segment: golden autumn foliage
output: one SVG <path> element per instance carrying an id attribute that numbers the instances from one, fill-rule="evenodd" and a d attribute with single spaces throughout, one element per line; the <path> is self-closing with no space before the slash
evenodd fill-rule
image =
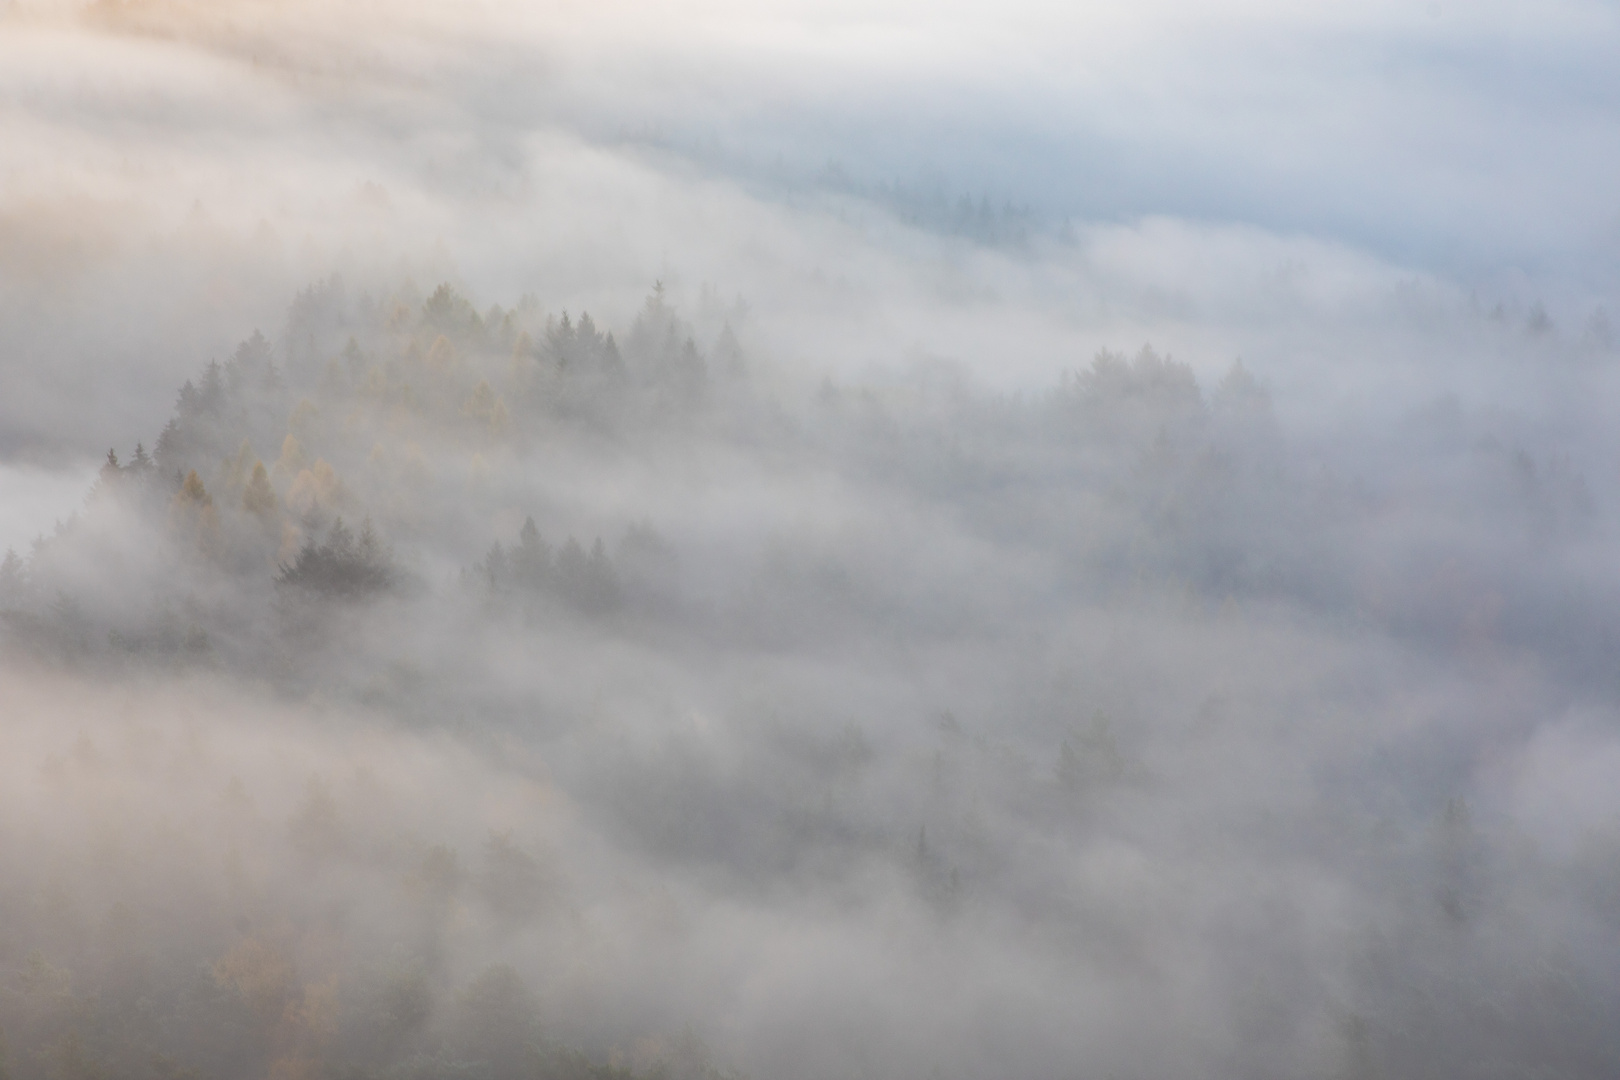
<path id="1" fill-rule="evenodd" d="M 183 505 L 187 504 L 203 507 L 212 507 L 212 498 L 206 491 L 202 482 L 196 470 L 191 470 L 184 481 L 180 491 L 175 498 L 176 505 Z"/>
<path id="2" fill-rule="evenodd" d="M 443 335 L 439 335 L 430 348 L 426 358 L 427 367 L 435 372 L 446 373 L 453 371 L 459 365 L 459 357 L 452 343 Z"/>
<path id="3" fill-rule="evenodd" d="M 509 426 L 509 414 L 504 402 L 498 398 L 487 380 L 479 382 L 473 391 L 461 406 L 461 414 L 495 435 L 503 434 Z"/>
<path id="4" fill-rule="evenodd" d="M 218 521 L 212 498 L 206 490 L 197 472 L 192 469 L 170 503 L 170 523 L 177 535 L 194 540 L 205 552 L 212 552 L 217 548 L 219 536 Z"/>
<path id="5" fill-rule="evenodd" d="M 338 507 L 344 495 L 344 489 L 340 479 L 331 465 L 323 460 L 317 460 L 312 467 L 299 472 L 288 489 L 286 496 L 286 504 L 289 510 L 302 517 L 318 511 L 329 512 Z"/>
<path id="6" fill-rule="evenodd" d="M 283 1022 L 290 1029 L 289 1033 L 304 1043 L 322 1044 L 329 1040 L 338 1032 L 338 983 L 336 977 L 329 977 L 319 982 L 305 985 L 301 996 L 289 1004 L 283 1014 Z"/>
<path id="7" fill-rule="evenodd" d="M 532 361 L 534 350 L 534 342 L 528 331 L 520 331 L 516 339 L 511 354 L 511 370 L 514 375 L 526 369 Z"/>
<path id="8" fill-rule="evenodd" d="M 298 439 L 290 431 L 283 441 L 279 457 L 272 470 L 274 481 L 283 485 L 289 482 L 308 466 L 308 460 Z"/>
<path id="9" fill-rule="evenodd" d="M 302 432 L 307 435 L 313 428 L 319 415 L 319 409 L 309 398 L 303 398 L 297 405 L 289 416 L 288 427 L 290 432 Z"/>
<path id="10" fill-rule="evenodd" d="M 214 964 L 213 973 L 216 982 L 238 993 L 262 1020 L 273 1021 L 281 1017 L 297 985 L 293 964 L 282 950 L 258 938 L 249 937 L 240 942 Z"/>
<path id="11" fill-rule="evenodd" d="M 239 447 L 237 454 L 226 463 L 225 474 L 225 485 L 228 490 L 234 490 L 241 487 L 249 480 L 253 466 L 257 459 L 248 440 L 244 438 Z"/>
<path id="12" fill-rule="evenodd" d="M 239 996 L 255 1017 L 275 1053 L 269 1069 L 270 1077 L 301 1078 L 322 1076 L 324 1050 L 337 1033 L 339 1021 L 339 987 L 335 975 L 313 983 L 303 983 L 287 950 L 257 937 L 243 938 L 212 966 L 215 983 Z"/>

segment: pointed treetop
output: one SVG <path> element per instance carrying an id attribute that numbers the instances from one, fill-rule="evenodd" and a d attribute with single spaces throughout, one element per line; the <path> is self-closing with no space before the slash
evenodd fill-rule
<path id="1" fill-rule="evenodd" d="M 242 503 L 246 511 L 262 516 L 275 513 L 277 505 L 277 499 L 274 491 L 270 484 L 267 471 L 261 461 L 256 461 L 249 481 L 244 489 Z"/>
<path id="2" fill-rule="evenodd" d="M 193 468 L 186 477 L 183 483 L 178 497 L 183 500 L 203 506 L 211 506 L 212 502 L 211 496 L 207 493 L 197 472 Z"/>

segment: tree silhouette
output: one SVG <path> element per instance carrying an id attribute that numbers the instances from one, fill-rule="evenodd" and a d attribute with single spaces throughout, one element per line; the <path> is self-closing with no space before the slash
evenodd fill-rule
<path id="1" fill-rule="evenodd" d="M 243 491 L 242 505 L 244 510 L 251 514 L 267 520 L 275 515 L 278 505 L 277 497 L 269 481 L 268 473 L 261 461 L 256 461 L 250 478 Z"/>
<path id="2" fill-rule="evenodd" d="M 324 543 L 317 544 L 313 539 L 307 541 L 291 564 L 282 566 L 276 580 L 278 585 L 324 596 L 353 599 L 385 591 L 392 585 L 395 577 L 391 554 L 376 536 L 369 519 L 364 522 L 358 541 L 340 517 L 333 522 Z"/>

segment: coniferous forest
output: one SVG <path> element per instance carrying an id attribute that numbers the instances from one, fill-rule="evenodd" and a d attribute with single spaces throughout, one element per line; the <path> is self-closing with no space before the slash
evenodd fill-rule
<path id="1" fill-rule="evenodd" d="M 1620 1075 L 1620 225 L 1620 21 L 1611 2 L 1264 5 L 1240 0 L 974 4 L 679 0 L 6 0 L 0 3 L 0 1080 L 1609 1080 Z"/>
<path id="2" fill-rule="evenodd" d="M 1529 1069 L 1554 1032 L 1572 1064 L 1613 1060 L 1613 846 L 1598 833 L 1556 858 L 1479 801 L 1475 755 L 1523 735 L 1526 716 L 1614 701 L 1613 573 L 1593 586 L 1580 559 L 1610 536 L 1610 512 L 1567 460 L 1538 458 L 1461 414 L 1431 422 L 1424 459 L 1385 476 L 1300 464 L 1260 378 L 1237 361 L 1213 386 L 1154 349 L 1100 353 L 1039 394 L 999 395 L 944 361 L 922 361 L 866 383 L 800 380 L 751 355 L 728 323 L 694 327 L 655 284 L 630 325 L 608 330 L 586 314 L 478 305 L 450 285 L 371 294 L 329 277 L 300 292 L 274 337 L 256 331 L 186 382 L 152 447 L 111 448 L 81 511 L 3 565 L 5 655 L 29 675 L 12 707 L 26 750 L 8 759 L 7 845 L 38 848 L 0 888 L 7 976 L 0 1004 L 10 1075 L 711 1076 L 778 1053 L 839 1073 L 865 1054 L 962 1076 L 1065 1059 L 1076 1039 L 1154 1075 L 1191 1053 L 1236 1076 L 1469 1070 L 1480 1057 Z M 866 1028 L 836 1002 L 894 1012 Z M 802 1052 L 795 1041 L 822 1026 L 841 1038 Z M 768 1014 L 800 998 L 815 1022 Z M 794 979 L 750 1001 L 746 983 Z"/>

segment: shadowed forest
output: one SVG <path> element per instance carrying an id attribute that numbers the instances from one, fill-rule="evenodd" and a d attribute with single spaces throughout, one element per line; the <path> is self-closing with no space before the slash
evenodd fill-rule
<path id="1" fill-rule="evenodd" d="M 449 284 L 367 291 L 330 276 L 297 293 L 283 325 L 200 367 L 151 441 L 110 450 L 82 510 L 0 565 L 9 736 L 0 795 L 0 1021 L 6 1077 L 376 1077 L 1049 1076 L 1603 1076 L 1619 1061 L 1620 828 L 1584 791 L 1613 759 L 1617 699 L 1613 489 L 1512 416 L 1439 398 L 1378 433 L 1311 443 L 1284 431 L 1262 375 L 1236 362 L 1215 382 L 1148 346 L 1098 353 L 1040 392 L 994 392 L 957 363 L 925 357 L 863 379 L 814 378 L 774 361 L 737 306 L 680 312 L 657 283 L 627 326 L 520 302 L 485 307 Z"/>

